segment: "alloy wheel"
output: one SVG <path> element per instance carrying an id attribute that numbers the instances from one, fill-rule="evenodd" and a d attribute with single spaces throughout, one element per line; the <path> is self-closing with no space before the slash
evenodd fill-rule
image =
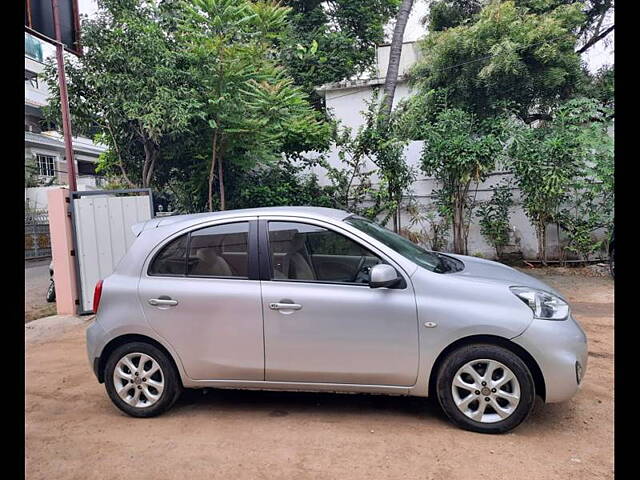
<path id="1" fill-rule="evenodd" d="M 482 423 L 494 423 L 504 420 L 512 415 L 520 402 L 520 385 L 513 371 L 499 361 L 488 359 L 478 359 L 468 362 L 459 369 L 453 378 L 451 387 L 454 402 L 457 407 L 464 415 L 473 420 Z"/>
<path id="2" fill-rule="evenodd" d="M 131 406 L 139 408 L 146 408 L 152 406 L 161 398 L 165 385 L 165 379 L 164 374 L 157 360 L 147 354 L 138 352 L 125 354 L 117 363 L 113 373 L 113 381 L 116 392 L 122 400 Z"/>

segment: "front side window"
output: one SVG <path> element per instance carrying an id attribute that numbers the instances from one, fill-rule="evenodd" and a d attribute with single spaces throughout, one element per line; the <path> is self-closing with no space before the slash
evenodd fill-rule
<path id="1" fill-rule="evenodd" d="M 370 267 L 382 262 L 380 258 L 356 242 L 341 234 L 315 225 L 292 222 L 275 222 L 269 222 L 269 240 L 271 252 L 272 279 L 325 282 L 368 284 Z"/>

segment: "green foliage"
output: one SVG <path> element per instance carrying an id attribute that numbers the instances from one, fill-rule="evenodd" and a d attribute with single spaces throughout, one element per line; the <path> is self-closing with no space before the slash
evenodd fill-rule
<path id="1" fill-rule="evenodd" d="M 471 196 L 471 184 L 476 186 L 484 180 L 504 154 L 505 133 L 508 132 L 506 119 L 498 117 L 480 120 L 476 115 L 460 109 L 452 108 L 437 113 L 433 121 L 423 123 L 419 131 L 420 137 L 424 142 L 421 158 L 421 168 L 426 175 L 434 177 L 440 186 L 434 192 L 440 215 L 450 220 L 453 228 L 453 247 L 455 252 L 465 254 L 467 250 L 467 240 L 469 225 L 475 202 L 475 196 Z"/>
<path id="2" fill-rule="evenodd" d="M 111 172 L 118 172 L 128 177 L 130 183 L 147 186 L 152 183 L 154 171 L 158 166 L 160 145 L 169 138 L 186 132 L 191 117 L 199 106 L 184 70 L 180 68 L 181 60 L 173 38 L 164 31 L 159 20 L 159 11 L 152 2 L 141 2 L 130 0 L 99 0 L 96 16 L 82 21 L 84 55 L 66 64 L 70 108 L 73 117 L 74 133 L 90 135 L 97 129 L 104 135 L 100 138 L 113 150 L 113 155 L 103 157 L 102 169 Z M 46 77 L 52 96 L 46 115 L 52 120 L 57 120 L 60 111 L 55 62 L 50 60 L 46 68 Z"/>
<path id="3" fill-rule="evenodd" d="M 502 183 L 492 188 L 492 195 L 489 200 L 480 204 L 476 214 L 479 219 L 481 229 L 481 233 L 487 240 L 495 248 L 498 259 L 502 258 L 502 251 L 504 246 L 508 244 L 510 227 L 509 218 L 509 210 L 513 203 L 511 188 L 509 183 Z"/>
<path id="4" fill-rule="evenodd" d="M 597 124 L 592 126 L 587 134 L 591 142 L 588 156 L 579 175 L 572 182 L 567 193 L 567 197 L 555 220 L 568 236 L 567 250 L 580 255 L 586 260 L 605 245 L 606 240 L 598 240 L 595 234 L 598 230 L 605 230 L 604 238 L 608 239 L 613 230 L 614 200 L 614 161 L 613 140 L 606 132 L 606 123 L 601 126 Z"/>
<path id="5" fill-rule="evenodd" d="M 590 189 L 595 197 L 607 190 L 607 196 L 613 193 L 613 152 L 611 139 L 607 133 L 606 111 L 601 110 L 597 101 L 591 99 L 577 98 L 555 109 L 553 120 L 538 127 L 523 126 L 517 131 L 510 149 L 515 180 L 520 189 L 523 207 L 535 227 L 538 238 L 538 256 L 541 261 L 546 261 L 546 227 L 549 222 L 565 223 L 569 231 L 579 232 L 575 227 L 576 223 L 567 221 L 566 214 L 560 215 L 562 207 L 567 202 L 582 202 L 580 196 L 585 188 Z M 581 180 L 597 173 L 606 181 L 597 187 L 590 187 Z M 583 209 L 581 214 L 573 218 L 580 218 L 585 214 Z"/>
<path id="6" fill-rule="evenodd" d="M 307 174 L 303 172 L 305 166 L 284 160 L 275 165 L 262 167 L 247 171 L 238 171 L 235 180 L 230 183 L 233 187 L 229 202 L 231 208 L 246 208 L 260 206 L 278 206 L 283 205 L 298 206 L 311 205 L 329 207 L 334 207 L 332 187 L 320 185 L 316 176 L 311 174 Z"/>
<path id="7" fill-rule="evenodd" d="M 396 15 L 400 0 L 334 0 L 330 2 L 322 2 L 318 0 L 284 0 L 282 4 L 291 8 L 290 21 L 279 54 L 296 84 L 302 86 L 317 106 L 320 100 L 313 88 L 323 84 L 336 82 L 362 73 L 373 65 L 375 58 L 375 47 L 384 41 L 384 26 Z"/>
<path id="8" fill-rule="evenodd" d="M 215 169 L 217 165 L 220 199 L 219 208 L 225 209 L 224 164 L 230 162 L 245 168 L 252 168 L 259 159 L 274 156 L 278 151 L 287 150 L 297 153 L 327 143 L 331 128 L 309 105 L 303 91 L 295 85 L 282 66 L 278 65 L 275 47 L 283 37 L 290 9 L 268 2 L 252 2 L 248 0 L 191 0 L 178 27 L 179 44 L 185 51 L 189 60 L 191 78 L 196 82 L 198 95 L 205 107 L 199 114 L 206 121 L 211 133 L 211 156 L 208 184 L 209 210 L 213 209 L 212 193 Z"/>
<path id="9" fill-rule="evenodd" d="M 343 167 L 333 167 L 325 159 L 320 159 L 320 165 L 324 168 L 333 188 L 334 203 L 337 207 L 371 219 L 386 213 L 385 218 L 381 223 L 385 225 L 389 217 L 389 212 L 392 206 L 387 197 L 387 191 L 384 185 L 374 186 L 373 179 L 376 170 L 368 169 L 367 164 L 371 161 L 367 154 L 363 145 L 363 133 L 364 127 L 360 127 L 354 136 L 351 128 L 345 127 L 337 131 L 335 141 L 338 157 Z"/>
<path id="10" fill-rule="evenodd" d="M 403 235 L 415 243 L 427 246 L 432 250 L 437 251 L 441 251 L 446 248 L 449 231 L 451 227 L 450 220 L 446 217 L 441 216 L 438 211 L 438 206 L 435 202 L 424 206 L 414 199 L 411 199 L 408 203 L 406 210 L 410 219 L 409 224 L 409 228 L 403 230 Z"/>
<path id="11" fill-rule="evenodd" d="M 430 3 L 429 8 L 429 12 L 425 20 L 428 26 L 428 31 L 432 32 L 441 31 L 458 26 L 467 21 L 481 10 L 483 1 L 479 0 L 437 0 Z"/>
<path id="12" fill-rule="evenodd" d="M 399 231 L 399 210 L 405 192 L 415 177 L 413 170 L 406 164 L 404 153 L 406 142 L 395 134 L 395 125 L 393 121 L 386 121 L 381 109 L 378 92 L 375 92 L 372 98 L 367 104 L 367 110 L 363 111 L 364 122 L 355 133 L 348 127 L 336 132 L 335 145 L 343 168 L 332 167 L 325 163 L 327 174 L 335 187 L 337 203 L 343 208 L 370 218 L 375 218 L 382 215 L 381 223 L 386 224 L 389 219 L 393 218 L 394 230 Z M 378 182 L 374 187 L 374 179 Z M 365 169 L 376 166 L 370 170 Z"/>
<path id="13" fill-rule="evenodd" d="M 483 117 L 491 116 L 507 107 L 528 123 L 534 113 L 544 114 L 558 101 L 569 97 L 580 74 L 580 56 L 575 53 L 576 39 L 574 32 L 585 19 L 579 4 L 561 4 L 539 13 L 510 1 L 493 1 L 480 11 L 474 21 L 440 31 L 430 32 L 420 43 L 422 58 L 411 71 L 411 80 L 415 87 L 425 93 L 435 89 L 445 96 L 448 106 L 467 109 Z"/>

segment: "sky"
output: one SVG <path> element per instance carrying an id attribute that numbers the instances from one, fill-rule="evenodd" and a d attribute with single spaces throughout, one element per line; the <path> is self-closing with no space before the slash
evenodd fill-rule
<path id="1" fill-rule="evenodd" d="M 586 52 L 583 56 L 588 65 L 590 70 L 594 72 L 602 66 L 609 65 L 614 63 L 614 34 L 610 34 L 607 40 L 600 42 Z M 425 29 L 420 23 L 420 19 L 425 16 L 428 10 L 427 0 L 415 0 L 414 4 L 404 36 L 404 41 L 414 41 L 418 39 L 426 33 Z M 81 14 L 92 15 L 97 9 L 97 5 L 96 0 L 78 0 L 79 8 Z"/>

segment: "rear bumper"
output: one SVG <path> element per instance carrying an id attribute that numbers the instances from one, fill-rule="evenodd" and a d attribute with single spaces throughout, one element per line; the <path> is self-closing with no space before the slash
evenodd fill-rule
<path id="1" fill-rule="evenodd" d="M 91 367 L 99 382 L 101 383 L 104 381 L 99 370 L 100 360 L 100 354 L 102 347 L 103 340 L 105 336 L 105 332 L 95 319 L 86 330 L 86 344 L 88 360 Z"/>
<path id="2" fill-rule="evenodd" d="M 588 356 L 587 339 L 584 332 L 576 320 L 572 316 L 564 321 L 534 320 L 528 328 L 519 336 L 511 339 L 530 353 L 536 361 L 542 372 L 545 384 L 546 395 L 545 402 L 550 403 L 561 402 L 570 399 L 578 390 L 586 372 Z"/>

